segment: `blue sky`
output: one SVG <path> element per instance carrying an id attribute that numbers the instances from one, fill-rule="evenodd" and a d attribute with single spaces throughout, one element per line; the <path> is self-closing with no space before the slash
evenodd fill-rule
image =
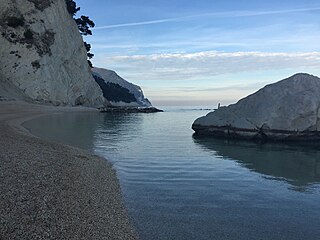
<path id="1" fill-rule="evenodd" d="M 215 105 L 219 102 L 229 104 L 255 91 L 266 84 L 277 81 L 298 72 L 306 72 L 320 76 L 320 1 L 308 0 L 259 1 L 241 0 L 236 1 L 204 0 L 193 1 L 171 0 L 153 1 L 137 0 L 133 1 L 125 0 L 111 1 L 93 0 L 89 1 L 77 0 L 78 5 L 82 8 L 80 14 L 88 15 L 96 22 L 96 27 L 93 32 L 86 40 L 92 44 L 92 50 L 95 55 L 93 62 L 95 66 L 111 69 L 126 79 L 143 87 L 146 96 L 156 105 Z"/>

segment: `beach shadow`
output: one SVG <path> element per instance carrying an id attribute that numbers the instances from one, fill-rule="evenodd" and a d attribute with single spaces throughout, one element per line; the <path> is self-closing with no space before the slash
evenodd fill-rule
<path id="1" fill-rule="evenodd" d="M 22 125 L 26 128 L 34 135 L 50 141 L 58 142 L 64 144 L 72 146 L 81 148 L 91 152 L 93 148 L 94 138 L 95 132 L 100 122 L 104 121 L 103 120 L 99 113 L 93 112 L 74 112 L 70 113 L 66 113 L 46 116 L 37 118 L 26 122 Z"/>
<path id="2" fill-rule="evenodd" d="M 143 114 L 137 113 L 110 113 L 88 112 L 77 112 L 73 113 L 67 113 L 40 117 L 24 123 L 23 126 L 32 132 L 36 136 L 43 138 L 47 140 L 57 142 L 84 149 L 88 151 L 93 152 L 97 141 L 103 141 L 103 135 L 106 134 L 113 136 L 118 140 L 120 135 L 127 136 L 129 132 L 131 132 L 130 136 L 138 136 L 143 118 Z M 138 134 L 132 134 L 133 130 Z"/>

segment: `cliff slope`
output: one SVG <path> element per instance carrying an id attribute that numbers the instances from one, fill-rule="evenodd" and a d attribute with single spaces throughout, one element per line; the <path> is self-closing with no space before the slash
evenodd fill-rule
<path id="1" fill-rule="evenodd" d="M 142 89 L 138 86 L 127 81 L 121 77 L 115 72 L 111 70 L 100 68 L 93 68 L 92 71 L 95 78 L 98 83 L 103 91 L 104 96 L 111 106 L 115 106 L 138 107 L 150 107 L 152 106 L 150 102 L 144 95 Z"/>
<path id="2" fill-rule="evenodd" d="M 0 0 L 0 74 L 0 96 L 8 98 L 12 98 L 56 105 L 82 105 L 96 107 L 102 106 L 104 101 L 101 90 L 95 82 L 93 78 L 87 62 L 86 50 L 81 36 L 74 21 L 68 12 L 64 0 Z"/>

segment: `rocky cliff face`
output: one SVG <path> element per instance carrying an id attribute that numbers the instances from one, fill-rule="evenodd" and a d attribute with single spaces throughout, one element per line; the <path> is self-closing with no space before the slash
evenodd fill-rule
<path id="1" fill-rule="evenodd" d="M 0 51 L 1 55 L 0 60 L 0 96 L 19 99 L 30 100 L 43 103 L 48 103 L 56 105 L 84 105 L 88 106 L 99 107 L 103 105 L 104 101 L 101 90 L 94 80 L 91 72 L 87 63 L 87 57 L 82 38 L 74 21 L 67 11 L 65 1 L 63 0 L 0 0 Z"/>
<path id="2" fill-rule="evenodd" d="M 289 78 L 281 81 L 277 83 L 268 85 L 257 92 L 241 100 L 237 103 L 229 106 L 220 108 L 204 117 L 197 119 L 193 125 L 193 129 L 199 134 L 212 135 L 221 137 L 234 138 L 285 140 L 320 140 L 320 78 L 307 74 L 297 74 Z"/>

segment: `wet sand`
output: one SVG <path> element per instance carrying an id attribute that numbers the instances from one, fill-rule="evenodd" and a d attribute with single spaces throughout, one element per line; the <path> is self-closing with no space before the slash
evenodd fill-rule
<path id="1" fill-rule="evenodd" d="M 20 125 L 25 121 L 39 116 L 74 111 L 96 111 L 92 109 L 84 108 L 56 107 L 28 104 L 23 102 L 9 101 L 2 101 L 0 105 L 0 239 L 138 239 L 130 221 L 122 199 L 120 187 L 116 174 L 111 165 L 105 159 L 89 154 L 83 150 L 43 140 L 32 135 Z"/>

